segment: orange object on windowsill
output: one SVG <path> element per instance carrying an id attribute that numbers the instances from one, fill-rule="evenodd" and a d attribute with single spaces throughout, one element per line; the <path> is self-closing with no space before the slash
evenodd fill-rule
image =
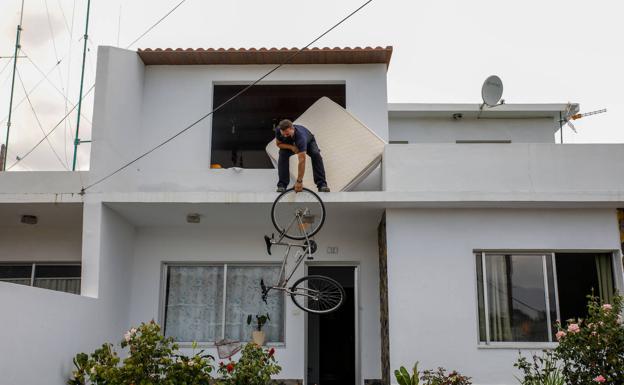
<path id="1" fill-rule="evenodd" d="M 222 169 L 222 166 L 219 164 L 211 164 L 210 168 L 213 169 Z"/>

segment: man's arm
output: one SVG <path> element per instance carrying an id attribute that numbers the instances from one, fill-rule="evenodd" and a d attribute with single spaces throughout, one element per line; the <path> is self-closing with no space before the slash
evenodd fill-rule
<path id="1" fill-rule="evenodd" d="M 278 148 L 292 151 L 296 154 L 300 152 L 296 146 L 284 143 L 276 139 L 276 144 Z"/>
<path id="2" fill-rule="evenodd" d="M 297 153 L 298 159 L 298 169 L 297 180 L 294 187 L 296 192 L 301 192 L 303 187 L 302 181 L 305 173 L 306 153 L 307 152 L 299 152 Z"/>

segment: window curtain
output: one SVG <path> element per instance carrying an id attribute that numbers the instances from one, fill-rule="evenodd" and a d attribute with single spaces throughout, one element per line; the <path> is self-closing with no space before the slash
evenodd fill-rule
<path id="1" fill-rule="evenodd" d="M 267 342 L 283 342 L 284 308 L 284 296 L 282 292 L 272 290 L 267 299 L 267 305 L 261 300 L 260 280 L 263 279 L 268 284 L 275 282 L 280 270 L 280 266 L 243 266 L 227 265 L 227 275 L 225 333 L 225 338 L 243 341 L 250 341 L 252 332 L 255 327 L 255 315 L 269 314 L 270 320 L 263 327 Z M 252 325 L 247 325 L 247 316 L 252 314 Z"/>
<path id="2" fill-rule="evenodd" d="M 613 299 L 614 291 L 613 277 L 612 273 L 611 256 L 607 254 L 602 254 L 595 257 L 596 268 L 598 277 L 599 290 L 599 294 L 600 300 L 604 303 L 611 303 Z"/>
<path id="3" fill-rule="evenodd" d="M 165 335 L 174 337 L 175 341 L 190 342 L 213 342 L 221 339 L 222 331 L 223 293 L 223 266 L 168 266 L 168 291 L 166 308 Z"/>
<path id="4" fill-rule="evenodd" d="M 510 313 L 511 305 L 510 300 L 512 296 L 510 291 L 509 278 L 507 270 L 507 261 L 505 256 L 501 255 L 486 255 L 486 272 L 487 276 L 485 280 L 487 283 L 488 305 L 490 328 L 490 340 L 495 341 L 512 341 L 511 315 Z"/>
<path id="5" fill-rule="evenodd" d="M 34 286 L 41 288 L 65 292 L 75 294 L 80 294 L 80 284 L 81 280 L 74 278 L 63 279 L 53 278 L 35 278 L 34 282 Z"/>

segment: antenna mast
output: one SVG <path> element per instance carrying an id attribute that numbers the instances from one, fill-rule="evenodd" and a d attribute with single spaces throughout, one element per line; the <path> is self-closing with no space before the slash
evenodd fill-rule
<path id="1" fill-rule="evenodd" d="M 13 68 L 12 80 L 11 87 L 7 125 L 6 139 L 4 149 L 4 157 L 0 160 L 2 160 L 2 165 L 1 170 L 6 170 L 6 159 L 8 155 L 9 137 L 11 124 L 12 108 L 13 101 L 15 80 L 17 59 L 20 46 L 20 39 L 21 35 L 22 27 L 21 27 L 23 19 L 24 0 L 22 0 L 21 4 L 20 19 L 19 23 L 17 27 L 15 49 L 13 59 L 14 59 Z"/>
<path id="2" fill-rule="evenodd" d="M 86 55 L 88 36 L 89 16 L 90 6 L 90 0 L 88 0 L 87 7 L 86 19 L 85 32 L 83 37 L 84 41 L 83 49 L 82 68 L 81 73 L 80 92 L 77 111 L 77 121 L 75 138 L 74 143 L 74 153 L 72 167 L 72 171 L 75 171 L 77 156 L 77 151 L 78 145 L 82 142 L 79 138 L 79 129 L 80 125 L 81 109 L 84 79 L 85 65 Z"/>

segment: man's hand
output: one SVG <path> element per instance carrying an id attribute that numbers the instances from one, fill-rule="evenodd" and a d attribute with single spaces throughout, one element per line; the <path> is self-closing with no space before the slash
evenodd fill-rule
<path id="1" fill-rule="evenodd" d="M 296 191 L 297 193 L 303 191 L 303 186 L 302 182 L 296 182 L 294 186 L 295 193 Z"/>

